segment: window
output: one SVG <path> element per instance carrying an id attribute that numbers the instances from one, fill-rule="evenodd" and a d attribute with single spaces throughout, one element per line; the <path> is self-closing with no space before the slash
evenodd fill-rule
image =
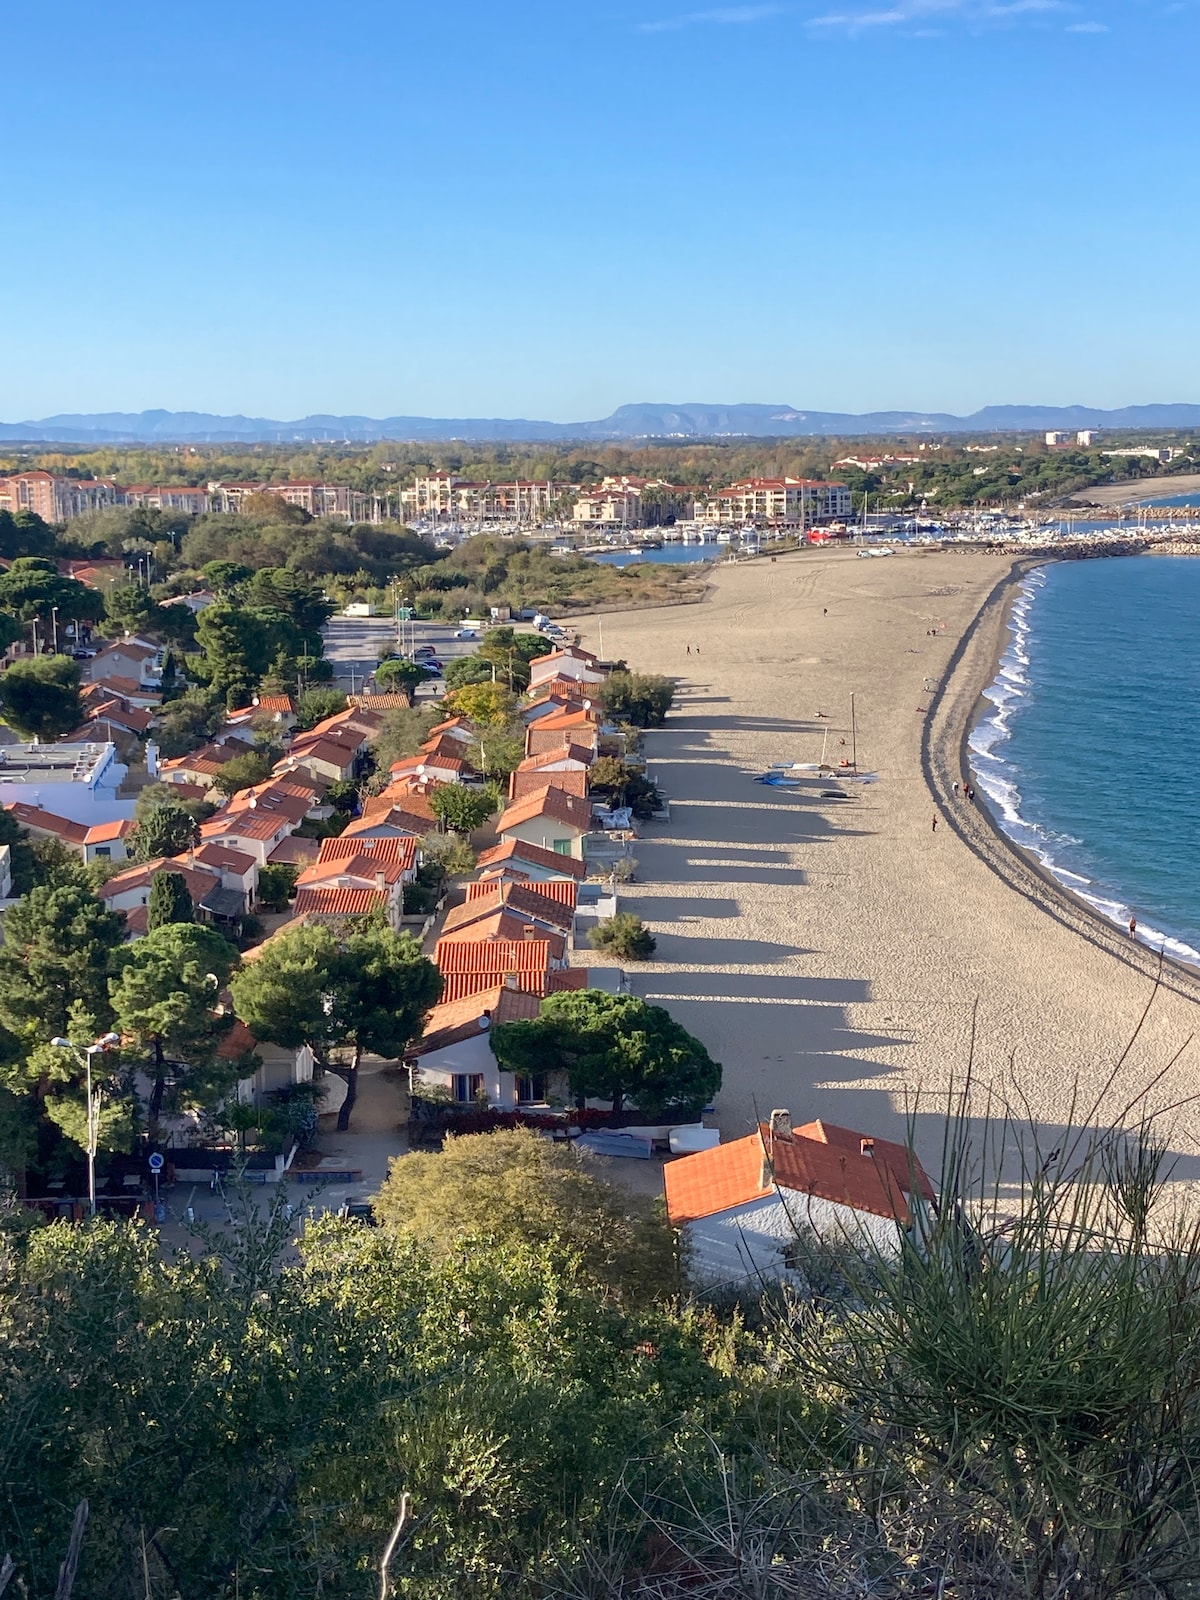
<path id="1" fill-rule="evenodd" d="M 515 1080 L 517 1103 L 521 1104 L 542 1103 L 546 1098 L 546 1075 L 539 1074 L 530 1076 L 518 1075 Z"/>
<path id="2" fill-rule="evenodd" d="M 97 846 L 94 851 L 95 858 L 100 859 L 111 859 L 111 847 L 105 846 Z"/>
<path id="3" fill-rule="evenodd" d="M 554 839 L 552 843 L 553 852 L 562 855 L 570 855 L 572 847 L 572 840 L 568 838 Z"/>
<path id="4" fill-rule="evenodd" d="M 482 1074 L 455 1074 L 453 1080 L 454 1099 L 461 1103 L 471 1103 L 483 1093 L 484 1085 L 484 1079 Z"/>

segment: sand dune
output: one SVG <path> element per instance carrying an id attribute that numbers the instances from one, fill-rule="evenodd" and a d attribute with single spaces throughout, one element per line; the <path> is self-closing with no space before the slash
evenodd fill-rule
<path id="1" fill-rule="evenodd" d="M 718 568 L 703 605 L 602 617 L 604 652 L 680 679 L 679 699 L 666 729 L 646 736 L 650 768 L 672 800 L 672 823 L 650 827 L 638 848 L 639 875 L 623 897 L 659 937 L 657 960 L 634 970 L 635 991 L 667 1006 L 725 1065 L 718 1112 L 725 1137 L 737 1136 L 773 1105 L 894 1136 L 904 1128 L 907 1101 L 920 1090 L 917 1137 L 923 1159 L 937 1161 L 944 1091 L 966 1070 L 974 1019 L 977 1079 L 1022 1096 L 1051 1127 L 1069 1119 L 1072 1093 L 1097 1094 L 1136 1026 L 1153 988 L 1154 959 L 1091 917 L 997 842 L 982 818 L 948 796 L 966 717 L 991 673 L 1004 618 L 997 587 L 1011 571 L 1008 557 L 924 551 L 866 563 L 850 552 L 806 553 Z M 1163 990 L 1106 1103 L 1110 1117 L 1154 1076 L 1197 1026 L 1196 983 L 1184 974 Z M 794 790 L 764 788 L 751 780 L 773 762 L 816 760 L 828 732 L 828 754 L 835 762 L 849 751 L 851 691 L 855 697 L 859 764 L 881 778 L 848 801 L 823 800 L 816 780 Z M 1200 1176 L 1200 1109 L 1185 1105 L 1168 1124 L 1180 1176 Z M 1156 1094 L 1158 1102 L 1200 1091 L 1200 1046 L 1190 1046 Z M 585 645 L 598 648 L 601 628 L 593 617 L 580 625 Z"/>

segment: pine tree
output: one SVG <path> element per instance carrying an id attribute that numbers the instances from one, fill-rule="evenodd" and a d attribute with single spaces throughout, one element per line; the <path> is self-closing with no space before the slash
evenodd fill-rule
<path id="1" fill-rule="evenodd" d="M 148 905 L 148 930 L 152 931 L 165 925 L 194 922 L 194 905 L 184 877 L 180 872 L 163 871 L 155 874 L 152 880 Z"/>

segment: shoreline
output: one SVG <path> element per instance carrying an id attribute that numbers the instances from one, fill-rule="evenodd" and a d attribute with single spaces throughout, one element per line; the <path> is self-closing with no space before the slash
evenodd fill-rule
<path id="1" fill-rule="evenodd" d="M 1200 969 L 1129 937 L 1119 926 L 1062 883 L 1038 857 L 1006 833 L 985 797 L 971 806 L 953 801 L 953 782 L 971 778 L 970 736 L 991 705 L 984 693 L 996 681 L 1012 635 L 1011 614 L 1023 580 L 1036 570 L 1055 563 L 1056 557 L 1020 558 L 993 589 L 957 644 L 932 703 L 922 739 L 921 766 L 932 796 L 945 820 L 965 845 L 1015 892 L 1036 903 L 1057 920 L 1096 947 L 1188 999 L 1200 1001 Z"/>

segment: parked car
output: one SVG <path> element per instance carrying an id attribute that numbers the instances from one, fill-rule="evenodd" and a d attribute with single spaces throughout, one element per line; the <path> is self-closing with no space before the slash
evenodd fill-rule
<path id="1" fill-rule="evenodd" d="M 413 659 L 417 661 L 429 661 L 436 658 L 436 648 L 429 644 L 418 646 L 413 652 Z"/>
<path id="2" fill-rule="evenodd" d="M 98 654 L 97 650 L 90 648 L 81 648 L 73 651 L 73 659 L 81 661 L 94 659 Z"/>

